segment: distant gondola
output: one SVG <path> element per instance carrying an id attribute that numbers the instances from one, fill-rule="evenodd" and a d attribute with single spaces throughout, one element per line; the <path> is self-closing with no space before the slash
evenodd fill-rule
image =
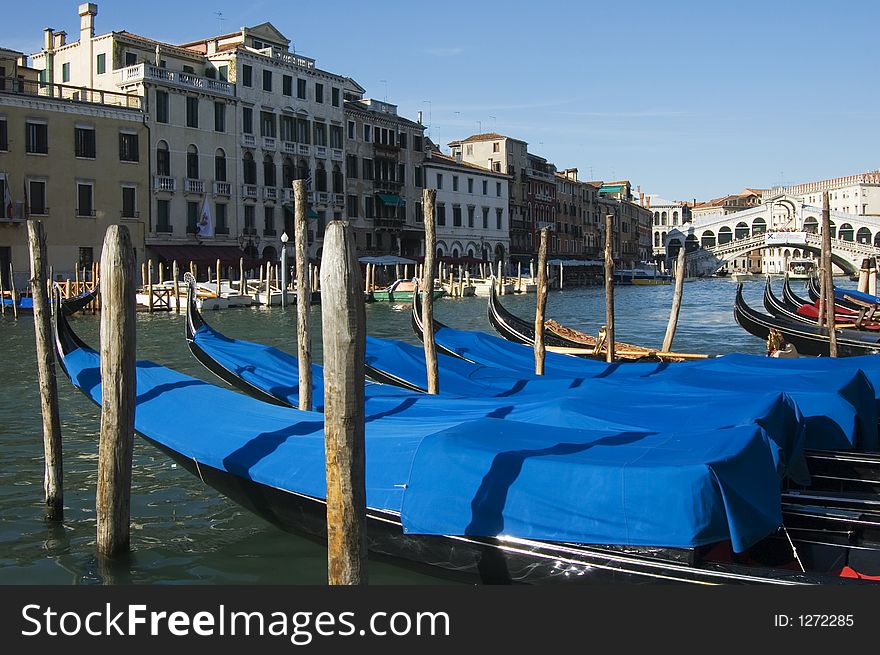
<path id="1" fill-rule="evenodd" d="M 86 308 L 99 294 L 99 286 L 97 285 L 91 290 L 86 290 L 78 295 L 61 301 L 61 309 L 67 315 L 72 315 Z M 33 315 L 33 300 L 31 296 L 18 296 L 16 299 L 16 307 L 18 315 Z M 12 306 L 12 300 L 3 298 L 2 301 L 5 306 L 11 310 Z"/>
<path id="2" fill-rule="evenodd" d="M 788 277 L 785 278 L 783 289 L 783 299 L 776 297 L 772 290 L 768 276 L 764 297 L 764 306 L 767 311 L 774 316 L 802 322 L 811 325 L 819 325 L 819 313 L 815 303 L 804 302 L 791 290 Z M 880 321 L 874 320 L 860 320 L 859 313 L 836 305 L 835 310 L 836 326 L 842 328 L 850 328 L 862 331 L 880 331 Z"/>
<path id="3" fill-rule="evenodd" d="M 854 290 L 842 289 L 834 287 L 835 303 L 836 306 L 843 307 L 854 312 L 860 312 L 868 306 L 880 304 L 880 298 Z M 808 292 L 812 301 L 815 302 L 819 301 L 821 293 L 818 280 L 816 277 L 811 278 L 807 287 Z"/>
<path id="4" fill-rule="evenodd" d="M 792 344 L 799 354 L 815 356 L 829 355 L 829 333 L 828 328 L 810 325 L 799 321 L 771 316 L 755 310 L 748 306 L 742 296 L 742 282 L 737 288 L 734 312 L 735 321 L 749 333 L 764 340 L 769 338 L 772 330 L 779 332 L 785 341 Z M 854 356 L 880 353 L 880 336 L 853 330 L 836 330 L 838 352 L 839 356 Z"/>

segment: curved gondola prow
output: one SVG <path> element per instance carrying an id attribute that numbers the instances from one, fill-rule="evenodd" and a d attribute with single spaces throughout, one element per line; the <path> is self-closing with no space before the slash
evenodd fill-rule
<path id="1" fill-rule="evenodd" d="M 798 308 L 806 304 L 806 305 L 813 304 L 797 295 L 792 288 L 790 283 L 790 279 L 786 276 L 783 283 L 783 301 L 789 308 L 794 309 Z"/>
<path id="2" fill-rule="evenodd" d="M 93 289 L 84 291 L 84 292 L 74 297 L 60 300 L 60 304 L 62 312 L 69 316 L 74 314 L 84 309 L 97 298 L 100 292 L 100 285 L 96 282 Z M 53 295 L 60 294 L 60 287 L 56 282 L 53 286 Z"/>
<path id="3" fill-rule="evenodd" d="M 55 289 L 51 300 L 53 307 L 52 317 L 53 335 L 58 362 L 65 375 L 70 379 L 70 375 L 65 363 L 65 358 L 70 354 L 78 349 L 91 350 L 91 348 L 80 339 L 72 329 L 67 319 L 67 313 L 61 309 L 62 301 L 59 289 Z"/>
<path id="4" fill-rule="evenodd" d="M 187 289 L 185 332 L 185 336 L 188 348 L 197 361 L 212 373 L 228 384 L 248 395 L 267 403 L 284 407 L 294 407 L 294 405 L 264 391 L 256 386 L 249 383 L 234 372 L 226 368 L 207 353 L 196 341 L 196 334 L 201 327 L 213 331 L 203 318 L 197 306 L 197 283 L 194 277 L 188 272 L 183 276 Z"/>
<path id="5" fill-rule="evenodd" d="M 424 325 L 422 317 L 422 302 L 420 288 L 418 278 L 413 278 L 414 286 L 411 317 L 411 324 L 414 332 L 420 342 L 424 343 Z M 470 362 L 475 363 L 474 361 L 465 357 L 453 350 L 446 348 L 443 344 L 439 343 L 435 339 L 435 347 L 440 353 Z M 434 319 L 433 322 L 435 335 L 440 329 L 448 329 L 447 326 Z M 391 383 L 400 386 L 396 381 Z M 423 391 L 420 388 L 415 390 Z"/>
<path id="6" fill-rule="evenodd" d="M 487 307 L 487 315 L 490 325 L 504 338 L 512 342 L 530 345 L 534 345 L 534 326 L 529 329 L 526 323 L 506 310 L 497 300 L 494 276 L 489 286 L 489 295 Z"/>

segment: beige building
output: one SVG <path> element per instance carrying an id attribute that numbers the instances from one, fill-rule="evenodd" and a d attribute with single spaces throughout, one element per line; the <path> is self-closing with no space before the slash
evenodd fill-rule
<path id="1" fill-rule="evenodd" d="M 0 219 L 0 267 L 7 285 L 9 262 L 15 267 L 17 287 L 26 287 L 29 269 L 26 218 L 40 219 L 46 231 L 50 265 L 56 276 L 72 276 L 76 267 L 90 269 L 92 261 L 99 260 L 105 232 L 110 224 L 123 224 L 129 228 L 138 261 L 143 261 L 149 201 L 148 135 L 139 97 L 112 93 L 102 93 L 86 88 L 34 81 L 38 73 L 25 67 L 23 55 L 11 76 L 7 76 L 0 87 L 0 200 L 4 201 L 4 218 Z"/>
<path id="2" fill-rule="evenodd" d="M 359 254 L 368 255 L 386 255 L 418 256 L 422 253 L 424 238 L 421 203 L 424 180 L 425 141 L 423 125 L 398 115 L 396 105 L 371 99 L 358 99 L 345 102 L 346 130 L 346 215 L 355 230 Z"/>
<path id="3" fill-rule="evenodd" d="M 733 213 L 755 207 L 762 204 L 762 197 L 766 190 L 746 188 L 738 194 L 729 195 L 707 201 L 694 204 L 691 212 L 693 220 L 710 220 Z"/>
<path id="4" fill-rule="evenodd" d="M 828 190 L 830 210 L 856 215 L 880 216 L 880 169 L 857 174 L 784 187 L 775 187 L 763 192 L 763 200 L 767 202 L 782 195 L 792 196 L 803 205 L 821 206 L 823 192 Z"/>

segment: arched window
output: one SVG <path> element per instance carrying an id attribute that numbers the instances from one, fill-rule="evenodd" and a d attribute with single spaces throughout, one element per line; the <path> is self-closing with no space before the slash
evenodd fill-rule
<path id="1" fill-rule="evenodd" d="M 256 185 L 256 164 L 250 151 L 246 151 L 243 156 L 242 165 L 243 163 L 243 179 L 245 184 L 250 185 Z"/>
<path id="2" fill-rule="evenodd" d="M 308 179 L 310 170 L 308 163 L 305 159 L 300 159 L 297 161 L 296 172 L 296 179 Z"/>
<path id="3" fill-rule="evenodd" d="M 192 144 L 190 144 L 187 149 L 187 156 L 186 177 L 193 180 L 199 179 L 199 161 L 198 150 L 196 146 Z"/>
<path id="4" fill-rule="evenodd" d="M 667 225 L 667 211 L 666 213 L 665 211 L 661 213 L 661 225 Z"/>
<path id="5" fill-rule="evenodd" d="M 744 222 L 739 222 L 735 227 L 735 238 L 740 239 L 745 238 L 749 236 L 749 229 L 748 225 Z"/>
<path id="6" fill-rule="evenodd" d="M 765 219 L 759 217 L 752 220 L 752 234 L 756 234 L 755 235 L 766 232 L 767 227 Z"/>
<path id="7" fill-rule="evenodd" d="M 732 240 L 733 236 L 731 228 L 729 226 L 725 226 L 720 228 L 718 234 L 718 245 L 728 243 Z"/>
<path id="8" fill-rule="evenodd" d="M 841 226 L 839 232 L 839 238 L 846 241 L 854 241 L 854 229 L 851 224 L 846 223 Z"/>
<path id="9" fill-rule="evenodd" d="M 320 192 L 327 192 L 327 174 L 324 168 L 323 164 L 318 164 L 315 175 L 316 190 Z"/>
<path id="10" fill-rule="evenodd" d="M 660 233 L 655 231 L 654 236 L 654 246 L 659 248 L 660 244 Z"/>
<path id="11" fill-rule="evenodd" d="M 672 214 L 672 225 L 678 225 L 679 223 L 679 212 L 675 210 Z"/>
<path id="12" fill-rule="evenodd" d="M 277 185 L 276 174 L 276 167 L 272 155 L 267 154 L 264 158 L 263 166 L 264 178 L 264 186 L 269 187 L 274 187 Z"/>
<path id="13" fill-rule="evenodd" d="M 703 247 L 710 248 L 716 246 L 716 240 L 714 232 L 711 230 L 707 230 L 702 233 L 701 238 L 701 244 Z"/>
<path id="14" fill-rule="evenodd" d="M 334 165 L 332 173 L 332 179 L 333 193 L 338 194 L 344 193 L 344 179 L 339 166 L 338 165 Z"/>
<path id="15" fill-rule="evenodd" d="M 218 148 L 215 154 L 215 181 L 227 181 L 226 158 L 224 150 Z"/>
<path id="16" fill-rule="evenodd" d="M 292 161 L 289 157 L 285 157 L 282 163 L 282 183 L 285 188 L 291 188 L 295 173 L 295 167 Z"/>
<path id="17" fill-rule="evenodd" d="M 804 221 L 803 228 L 805 232 L 815 234 L 819 232 L 818 225 L 818 220 L 814 217 L 807 217 Z"/>
<path id="18" fill-rule="evenodd" d="M 156 149 L 156 175 L 166 177 L 171 176 L 170 155 L 168 145 L 164 140 L 160 140 L 157 144 Z"/>
<path id="19" fill-rule="evenodd" d="M 858 230 L 857 235 L 857 242 L 865 244 L 870 243 L 871 239 L 871 234 L 869 228 L 863 227 Z"/>

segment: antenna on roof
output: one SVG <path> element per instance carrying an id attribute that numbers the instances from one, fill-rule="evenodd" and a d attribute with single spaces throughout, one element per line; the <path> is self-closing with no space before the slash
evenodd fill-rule
<path id="1" fill-rule="evenodd" d="M 220 31 L 221 35 L 223 32 L 223 20 L 222 11 L 217 11 L 213 13 L 218 17 L 218 19 Z"/>
<path id="2" fill-rule="evenodd" d="M 383 79 L 378 81 L 384 84 L 384 96 L 383 101 L 387 103 L 387 80 Z"/>

